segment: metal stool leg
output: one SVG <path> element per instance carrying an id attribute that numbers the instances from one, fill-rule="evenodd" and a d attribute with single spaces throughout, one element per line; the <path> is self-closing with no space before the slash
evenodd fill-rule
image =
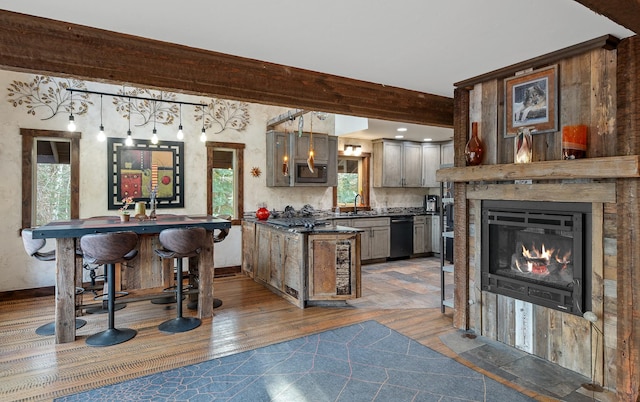
<path id="1" fill-rule="evenodd" d="M 115 318 L 115 264 L 107 264 L 108 299 L 108 329 L 90 336 L 86 340 L 86 344 L 93 346 L 109 346 L 121 343 L 131 339 L 136 336 L 137 332 L 136 330 L 127 328 L 121 329 L 116 329 L 114 324 Z"/>
<path id="2" fill-rule="evenodd" d="M 201 320 L 194 317 L 182 317 L 182 289 L 183 285 L 182 258 L 177 258 L 177 275 L 176 300 L 178 301 L 176 305 L 177 313 L 177 317 L 173 319 L 166 321 L 159 325 L 159 331 L 174 333 L 185 332 L 196 328 L 201 325 Z"/>
<path id="3" fill-rule="evenodd" d="M 55 322 L 51 322 L 38 327 L 35 331 L 36 334 L 42 336 L 50 336 L 55 334 Z M 87 323 L 84 319 L 75 318 L 75 326 L 76 330 L 82 328 Z M 80 288 L 76 288 L 76 296 L 83 293 L 84 289 Z"/>

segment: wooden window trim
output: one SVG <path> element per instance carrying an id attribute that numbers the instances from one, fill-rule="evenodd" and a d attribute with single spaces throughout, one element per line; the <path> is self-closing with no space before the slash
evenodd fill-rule
<path id="1" fill-rule="evenodd" d="M 371 153 L 364 152 L 357 157 L 362 158 L 362 201 L 363 205 L 362 209 L 369 210 L 371 209 L 370 204 L 370 167 Z M 333 186 L 333 199 L 332 203 L 334 209 L 337 205 L 337 186 Z M 353 207 L 341 207 L 341 211 L 346 212 L 353 212 Z M 338 151 L 338 157 L 345 156 L 344 151 Z"/>
<path id="2" fill-rule="evenodd" d="M 231 221 L 232 225 L 240 225 L 244 212 L 243 206 L 244 202 L 243 192 L 244 186 L 244 167 L 244 155 L 245 144 L 240 143 L 222 142 L 218 142 L 206 141 L 207 153 L 207 214 L 211 215 L 213 212 L 212 182 L 213 178 L 212 176 L 214 149 L 217 148 L 223 148 L 234 149 L 236 152 L 236 156 L 237 168 L 233 175 L 238 179 L 237 185 L 237 200 L 238 216 L 233 218 Z"/>
<path id="3" fill-rule="evenodd" d="M 71 219 L 79 219 L 80 167 L 79 161 L 81 132 L 73 132 L 48 130 L 28 129 L 20 128 L 20 134 L 22 137 L 22 229 L 27 228 L 32 226 L 33 179 L 33 167 L 37 162 L 32 160 L 34 143 L 35 144 L 36 138 L 51 138 L 70 139 L 71 145 L 71 210 L 70 208 Z"/>

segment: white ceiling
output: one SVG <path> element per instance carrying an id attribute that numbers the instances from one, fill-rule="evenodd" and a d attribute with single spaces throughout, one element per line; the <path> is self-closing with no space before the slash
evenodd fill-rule
<path id="1" fill-rule="evenodd" d="M 0 7 L 7 10 L 64 21 L 275 63 L 392 86 L 452 97 L 453 83 L 607 34 L 623 38 L 635 34 L 572 0 L 397 0 L 277 0 L 189 1 L 113 0 L 97 2 L 82 0 L 3 0 Z M 450 138 L 452 130 L 434 129 L 428 133 L 415 125 L 406 133 L 407 138 L 419 140 L 430 136 L 436 141 Z M 386 133 L 374 135 L 389 137 L 394 133 Z"/>

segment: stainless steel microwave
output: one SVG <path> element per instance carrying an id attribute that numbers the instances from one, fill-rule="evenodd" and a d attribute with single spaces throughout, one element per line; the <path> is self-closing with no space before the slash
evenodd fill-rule
<path id="1" fill-rule="evenodd" d="M 313 172 L 311 171 L 306 163 L 296 163 L 295 168 L 295 183 L 327 183 L 327 164 L 315 164 Z"/>

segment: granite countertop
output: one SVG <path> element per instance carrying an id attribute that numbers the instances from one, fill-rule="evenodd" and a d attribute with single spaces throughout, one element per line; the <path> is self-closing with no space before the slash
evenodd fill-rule
<path id="1" fill-rule="evenodd" d="M 263 221 L 255 219 L 247 219 L 248 221 L 252 221 L 259 224 L 267 225 L 274 228 L 293 233 L 309 234 L 324 233 L 354 233 L 363 232 L 362 229 L 355 228 L 338 225 L 317 225 L 313 227 L 309 227 L 299 226 L 289 227 L 278 225 L 271 223 L 268 219 Z"/>

